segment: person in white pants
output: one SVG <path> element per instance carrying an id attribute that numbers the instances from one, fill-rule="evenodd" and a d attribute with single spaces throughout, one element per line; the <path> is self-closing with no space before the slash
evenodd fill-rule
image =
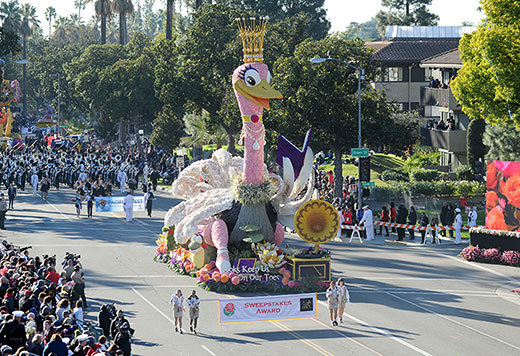
<path id="1" fill-rule="evenodd" d="M 456 208 L 455 210 L 456 214 L 454 222 L 455 233 L 456 237 L 455 238 L 455 244 L 460 244 L 461 240 L 461 236 L 462 220 L 461 212 L 460 208 Z"/>
<path id="2" fill-rule="evenodd" d="M 37 191 L 39 180 L 37 173 L 34 170 L 33 173 L 31 176 L 31 184 L 33 188 L 33 193 L 36 194 L 37 194 Z"/>
<path id="3" fill-rule="evenodd" d="M 128 192 L 126 197 L 124 199 L 124 209 L 126 216 L 126 222 L 131 222 L 133 218 L 133 208 L 134 198 L 131 193 L 132 192 Z"/>
<path id="4" fill-rule="evenodd" d="M 364 223 L 364 225 L 366 232 L 367 240 L 374 240 L 373 218 L 373 212 L 369 209 L 368 205 L 364 205 L 363 207 L 364 213 L 362 218 L 359 223 L 359 225 L 360 225 Z"/>

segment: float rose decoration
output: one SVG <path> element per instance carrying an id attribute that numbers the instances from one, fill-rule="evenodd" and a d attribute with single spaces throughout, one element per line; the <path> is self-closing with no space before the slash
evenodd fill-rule
<path id="1" fill-rule="evenodd" d="M 295 228 L 298 235 L 305 241 L 315 245 L 323 244 L 331 240 L 336 236 L 340 226 L 340 219 L 337 210 L 328 202 L 320 200 L 312 200 L 303 205 L 297 212 L 295 216 Z"/>
<path id="2" fill-rule="evenodd" d="M 502 230 L 517 231 L 520 227 L 520 162 L 498 161 L 490 161 L 487 166 L 486 185 L 487 189 L 486 194 L 486 228 L 494 230 Z"/>

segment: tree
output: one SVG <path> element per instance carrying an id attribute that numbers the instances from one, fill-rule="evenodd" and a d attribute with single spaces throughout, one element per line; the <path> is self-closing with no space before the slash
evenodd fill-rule
<path id="1" fill-rule="evenodd" d="M 3 26 L 6 30 L 14 32 L 18 32 L 20 28 L 22 19 L 21 18 L 21 10 L 19 5 L 18 0 L 11 0 L 7 2 L 0 2 L 0 17 L 3 22 Z"/>
<path id="2" fill-rule="evenodd" d="M 19 38 L 15 32 L 9 31 L 2 27 L 0 27 L 0 57 L 2 57 L 10 55 L 14 55 L 20 51 Z"/>
<path id="3" fill-rule="evenodd" d="M 428 9 L 432 2 L 432 0 L 381 0 L 382 6 L 386 8 L 386 10 L 382 10 L 376 15 L 377 23 L 377 27 L 381 35 L 384 35 L 386 26 L 391 25 L 435 26 L 440 18 L 435 14 L 431 13 Z"/>
<path id="4" fill-rule="evenodd" d="M 126 16 L 132 13 L 134 9 L 133 4 L 131 0 L 113 0 L 112 7 L 113 11 L 119 14 L 119 43 L 123 45 L 126 44 L 127 31 L 126 26 Z"/>
<path id="5" fill-rule="evenodd" d="M 162 109 L 153 123 L 154 129 L 150 137 L 151 144 L 159 145 L 171 151 L 178 146 L 180 139 L 184 133 L 184 126 L 182 120 L 178 118 L 179 111 L 174 109 L 171 105 L 165 105 Z"/>
<path id="6" fill-rule="evenodd" d="M 294 55 L 279 58 L 273 67 L 273 85 L 283 93 L 285 99 L 273 101 L 272 108 L 269 112 L 269 117 L 264 119 L 267 128 L 284 135 L 293 142 L 300 142 L 308 129 L 312 127 L 311 144 L 314 150 L 332 151 L 334 155 L 335 177 L 335 196 L 341 196 L 343 179 L 342 174 L 342 155 L 357 145 L 358 97 L 357 92 L 358 84 L 357 71 L 350 67 L 337 62 L 327 61 L 319 65 L 312 64 L 309 59 L 317 56 L 326 58 L 328 51 L 334 57 L 346 60 L 356 66 L 361 66 L 366 70 L 362 88 L 362 127 L 364 144 L 376 146 L 387 143 L 399 144 L 387 133 L 395 123 L 392 119 L 393 106 L 386 103 L 384 93 L 374 91 L 369 85 L 375 78 L 378 71 L 377 64 L 370 60 L 372 51 L 359 39 L 346 41 L 336 37 L 329 37 L 318 41 L 306 40 L 297 46 Z"/>
<path id="7" fill-rule="evenodd" d="M 471 166 L 473 173 L 475 170 L 475 161 L 483 161 L 484 157 L 486 153 L 486 147 L 483 143 L 483 136 L 486 129 L 486 123 L 484 119 L 480 118 L 471 120 L 467 130 L 467 164 Z"/>
<path id="8" fill-rule="evenodd" d="M 457 77 L 452 83 L 452 89 L 455 96 L 462 106 L 462 110 L 471 118 L 483 118 L 489 123 L 501 125 L 515 125 L 520 128 L 520 52 L 517 45 L 520 32 L 518 25 L 520 18 L 520 8 L 517 2 L 513 2 L 494 0 L 483 0 L 482 4 L 486 18 L 476 31 L 470 34 L 465 34 L 461 40 L 459 46 L 464 66 L 459 71 Z"/>
<path id="9" fill-rule="evenodd" d="M 368 21 L 363 23 L 352 22 L 349 24 L 344 32 L 340 34 L 340 37 L 346 40 L 352 39 L 359 38 L 365 41 L 371 41 L 375 40 L 379 37 L 379 33 L 377 29 L 377 22 L 375 16 Z"/>
<path id="10" fill-rule="evenodd" d="M 57 15 L 56 10 L 54 7 L 50 6 L 46 8 L 45 13 L 45 18 L 47 22 L 48 20 L 49 26 L 49 37 L 51 36 L 52 26 L 52 22 L 56 17 Z"/>
<path id="11" fill-rule="evenodd" d="M 489 150 L 486 156 L 486 159 L 491 160 L 518 161 L 518 157 L 520 157 L 520 131 L 513 125 L 500 125 L 495 126 L 487 125 L 483 138 L 484 145 L 488 146 Z"/>
<path id="12" fill-rule="evenodd" d="M 298 16 L 302 14 L 308 18 L 308 26 L 307 30 L 309 35 L 315 39 L 320 39 L 326 36 L 330 28 L 330 23 L 327 19 L 326 10 L 323 8 L 325 0 L 307 0 L 303 1 L 299 0 L 227 0 L 222 2 L 237 8 L 249 11 L 255 12 L 260 16 L 268 16 L 272 22 L 284 21 L 285 19 Z"/>
<path id="13" fill-rule="evenodd" d="M 25 3 L 21 8 L 22 22 L 21 26 L 20 31 L 22 35 L 23 43 L 23 59 L 26 59 L 27 52 L 26 51 L 26 45 L 27 39 L 33 32 L 33 27 L 38 27 L 39 23 L 36 14 L 36 8 L 29 3 Z M 26 78 L 27 70 L 27 66 L 24 62 L 23 67 L 23 96 L 22 100 L 23 104 L 23 114 L 26 115 L 27 113 L 27 82 Z"/>
<path id="14" fill-rule="evenodd" d="M 107 20 L 112 14 L 112 5 L 110 0 L 87 0 L 87 2 L 94 2 L 95 12 L 97 17 L 101 19 L 101 44 L 105 44 L 107 37 Z"/>
<path id="15" fill-rule="evenodd" d="M 74 0 L 74 6 L 78 11 L 78 17 L 79 21 L 77 22 L 81 22 L 81 11 L 85 9 L 86 7 L 86 1 L 84 0 Z"/>

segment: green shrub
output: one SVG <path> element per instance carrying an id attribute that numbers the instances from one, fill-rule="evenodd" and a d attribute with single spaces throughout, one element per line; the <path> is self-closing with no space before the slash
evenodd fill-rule
<path id="1" fill-rule="evenodd" d="M 449 196 L 454 194 L 455 190 L 454 182 L 445 180 L 441 180 L 434 183 L 436 183 L 436 196 Z"/>
<path id="2" fill-rule="evenodd" d="M 482 182 L 462 180 L 463 181 L 454 182 L 455 189 L 455 193 L 461 197 L 470 198 L 476 195 L 485 194 L 485 184 Z"/>
<path id="3" fill-rule="evenodd" d="M 411 170 L 410 175 L 411 180 L 417 182 L 435 181 L 439 179 L 440 173 L 438 170 L 427 169 L 419 168 L 415 168 Z"/>
<path id="4" fill-rule="evenodd" d="M 427 166 L 432 166 L 439 165 L 440 159 L 440 151 L 431 151 L 427 152 L 415 153 L 406 160 L 406 165 L 409 169 L 414 168 L 421 168 Z"/>
<path id="5" fill-rule="evenodd" d="M 474 175 L 473 175 L 471 166 L 467 165 L 461 165 L 463 166 L 456 167 L 455 171 L 458 180 L 465 180 L 469 181 L 474 180 Z"/>
<path id="6" fill-rule="evenodd" d="M 409 190 L 411 195 L 414 196 L 418 196 L 422 195 L 429 196 L 434 196 L 436 193 L 436 182 L 421 182 L 416 181 L 411 183 L 410 182 Z"/>
<path id="7" fill-rule="evenodd" d="M 410 180 L 408 175 L 405 171 L 401 170 L 392 169 L 388 169 L 384 171 L 383 171 L 380 176 L 379 178 L 383 181 L 406 181 Z"/>

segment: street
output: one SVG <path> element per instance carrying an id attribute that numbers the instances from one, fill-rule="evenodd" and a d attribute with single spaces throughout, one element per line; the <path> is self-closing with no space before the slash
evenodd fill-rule
<path id="1" fill-rule="evenodd" d="M 81 255 L 87 285 L 86 292 L 89 303 L 87 319 L 95 322 L 101 304 L 113 302 L 124 311 L 134 330 L 133 355 L 294 355 L 500 355 L 519 355 L 520 298 L 509 291 L 520 286 L 520 268 L 463 262 L 457 255 L 463 246 L 444 242 L 440 245 L 413 246 L 335 241 L 322 246 L 332 251 L 333 276 L 346 278 L 352 303 L 347 305 L 342 324 L 337 327 L 330 326 L 325 295 L 319 295 L 318 319 L 314 319 L 223 325 L 218 325 L 217 298 L 226 296 L 203 290 L 195 285 L 195 279 L 175 274 L 164 264 L 154 262 L 156 236 L 160 233 L 165 212 L 178 201 L 165 192 L 157 192 L 152 219 L 143 212 L 136 212 L 132 223 L 125 223 L 123 213 L 94 213 L 94 219 L 87 219 L 85 205 L 80 219 L 76 219 L 71 190 L 50 191 L 47 203 L 31 193 L 29 188 L 20 193 L 6 223 L 7 230 L 0 232 L 0 237 L 21 246 L 32 245 L 31 255 L 56 253 L 59 262 L 67 251 Z M 194 288 L 202 300 L 198 335 L 190 335 L 186 311 L 183 322 L 184 336 L 174 332 L 172 314 L 168 301 L 176 289 L 181 289 L 186 298 Z M 291 245 L 304 246 L 302 241 L 290 236 L 286 241 Z"/>

